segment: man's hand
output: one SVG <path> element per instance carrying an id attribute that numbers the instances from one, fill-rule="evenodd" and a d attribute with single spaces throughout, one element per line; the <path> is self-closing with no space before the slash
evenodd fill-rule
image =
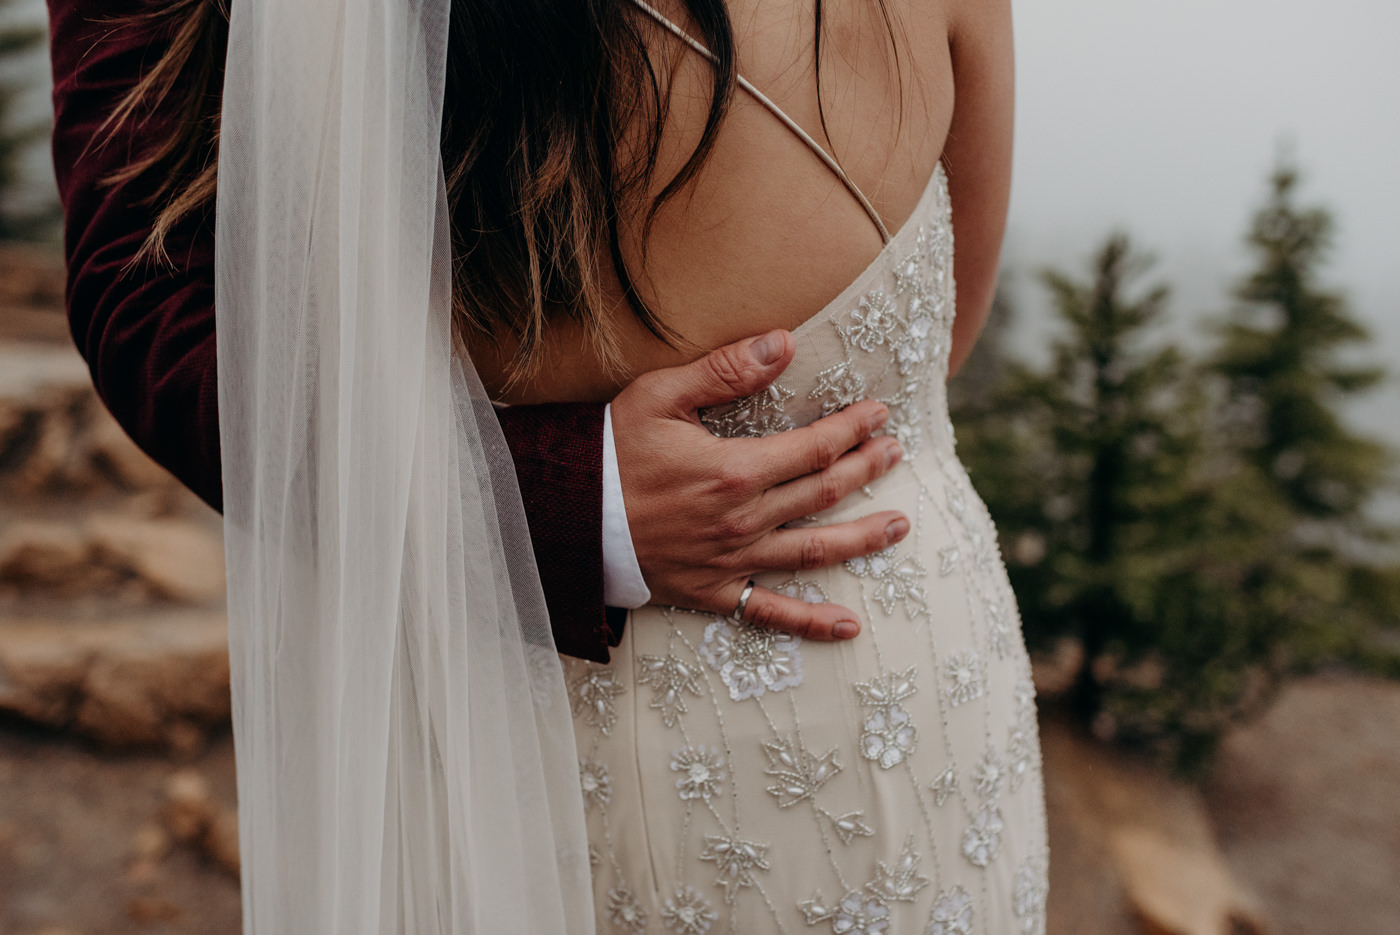
<path id="1" fill-rule="evenodd" d="M 614 437 L 627 517 L 639 565 L 655 602 L 727 614 L 732 613 L 749 579 L 759 572 L 815 569 L 886 548 L 907 536 L 910 521 L 899 511 L 884 511 L 852 522 L 784 530 L 782 524 L 825 510 L 891 469 L 903 455 L 895 439 L 871 436 L 888 418 L 886 406 L 874 400 L 862 401 L 809 426 L 763 438 L 716 439 L 701 424 L 697 411 L 761 391 L 782 373 L 796 352 L 791 334 L 777 331 L 720 348 L 690 365 L 645 373 L 622 391 L 611 404 Z M 828 604 L 811 604 L 758 587 L 747 602 L 746 621 L 816 639 L 845 639 L 859 633 L 858 615 L 846 608 Z"/>

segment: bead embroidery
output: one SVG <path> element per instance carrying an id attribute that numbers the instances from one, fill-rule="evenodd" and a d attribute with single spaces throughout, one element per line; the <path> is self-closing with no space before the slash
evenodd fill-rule
<path id="1" fill-rule="evenodd" d="M 843 935 L 1044 935 L 1044 823 L 1033 690 L 1018 618 L 990 519 L 955 455 L 944 384 L 955 304 L 946 180 L 940 170 L 928 195 L 928 214 L 912 222 L 845 300 L 794 331 L 799 351 L 778 385 L 699 414 L 703 425 L 720 437 L 758 437 L 804 425 L 862 399 L 880 399 L 891 411 L 883 433 L 899 440 L 906 454 L 899 467 L 832 511 L 792 521 L 789 527 L 831 524 L 870 510 L 901 508 L 914 526 L 903 543 L 834 568 L 760 577 L 760 585 L 812 604 L 833 601 L 853 610 L 867 630 L 852 643 L 811 643 L 709 614 L 652 608 L 638 609 L 610 668 L 566 660 L 601 931 L 682 935 L 763 932 L 785 935 L 809 926 Z M 628 669 L 642 695 L 626 699 Z M 652 833 L 663 843 L 644 864 Z"/>
<path id="2" fill-rule="evenodd" d="M 672 896 L 667 899 L 661 914 L 663 922 L 668 931 L 681 935 L 704 935 L 718 919 L 717 914 L 711 909 L 710 904 L 699 892 L 688 884 L 677 888 Z"/>
<path id="3" fill-rule="evenodd" d="M 875 831 L 865 822 L 863 811 L 857 810 L 832 819 L 835 829 L 843 844 L 849 845 L 856 837 L 873 835 Z"/>
<path id="4" fill-rule="evenodd" d="M 582 716 L 589 725 L 595 727 L 605 736 L 610 733 L 617 720 L 617 713 L 615 699 L 625 691 L 624 686 L 616 680 L 614 672 L 609 668 L 589 666 L 584 674 L 571 685 L 572 709 L 575 717 Z"/>
<path id="5" fill-rule="evenodd" d="M 1013 911 L 1020 921 L 1023 935 L 1042 935 L 1045 928 L 1045 916 L 1048 886 L 1046 881 L 1047 869 L 1044 860 L 1038 856 L 1031 856 L 1022 862 L 1016 873 L 1013 896 Z"/>
<path id="6" fill-rule="evenodd" d="M 720 674 L 732 700 L 740 701 L 800 685 L 802 680 L 801 638 L 790 633 L 768 630 L 745 624 L 736 624 L 729 619 L 716 617 L 705 630 L 701 651 L 708 664 Z"/>
<path id="7" fill-rule="evenodd" d="M 944 805 L 945 801 L 958 790 L 958 782 L 955 768 L 950 766 L 941 773 L 935 781 L 931 784 L 931 788 L 935 795 L 935 804 L 940 807 Z"/>
<path id="8" fill-rule="evenodd" d="M 725 780 L 724 761 L 716 748 L 682 747 L 673 752 L 670 769 L 680 774 L 675 783 L 681 799 L 702 799 L 707 801 L 719 791 L 720 784 Z"/>
<path id="9" fill-rule="evenodd" d="M 972 929 L 973 907 L 972 897 L 961 885 L 952 890 L 942 893 L 934 906 L 931 919 L 926 931 L 926 935 L 971 935 Z"/>
<path id="10" fill-rule="evenodd" d="M 605 808 L 610 802 L 612 793 L 610 776 L 604 764 L 590 760 L 584 760 L 579 763 L 581 790 L 587 808 Z"/>
<path id="11" fill-rule="evenodd" d="M 706 835 L 704 847 L 698 859 L 715 863 L 718 874 L 716 884 L 722 886 L 725 892 L 725 902 L 732 905 L 740 889 L 755 886 L 754 870 L 768 871 L 771 867 L 766 857 L 769 845 L 739 839 L 735 836 Z"/>
<path id="12" fill-rule="evenodd" d="M 906 841 L 897 859 L 890 866 L 878 860 L 875 878 L 865 886 L 869 893 L 882 900 L 912 902 L 920 891 L 931 882 L 918 873 L 919 856 L 914 849 L 914 841 L 911 835 Z"/>
<path id="13" fill-rule="evenodd" d="M 927 609 L 927 597 L 922 582 L 927 573 L 916 557 L 897 558 L 897 547 L 892 546 L 882 551 L 848 560 L 845 564 L 846 568 L 858 577 L 869 577 L 875 579 L 877 585 L 873 596 L 886 614 L 893 614 L 900 603 L 904 604 L 906 614 L 912 617 L 925 613 Z"/>
<path id="14" fill-rule="evenodd" d="M 981 697 L 983 692 L 985 679 L 981 660 L 975 651 L 956 653 L 949 657 L 945 665 L 944 673 L 947 684 L 944 691 L 950 703 L 956 707 Z"/>
<path id="15" fill-rule="evenodd" d="M 769 766 L 763 772 L 779 781 L 767 787 L 767 792 L 775 797 L 780 808 L 787 808 L 812 796 L 843 768 L 836 760 L 837 751 L 833 748 L 820 756 L 813 755 L 795 739 L 790 737 L 762 743 L 762 747 L 769 760 Z"/>
<path id="16" fill-rule="evenodd" d="M 783 409 L 785 405 L 795 394 L 775 382 L 767 389 L 724 405 L 705 409 L 700 414 L 701 422 L 715 435 L 722 437 L 761 437 L 792 429 L 796 425 Z"/>
<path id="17" fill-rule="evenodd" d="M 681 715 L 687 712 L 685 695 L 701 696 L 698 669 L 673 655 L 663 656 L 644 655 L 639 658 L 638 684 L 652 686 L 653 698 L 649 705 L 651 709 L 660 712 L 663 723 L 668 728 L 675 727 Z"/>
<path id="18" fill-rule="evenodd" d="M 984 806 L 976 815 L 964 833 L 962 850 L 965 858 L 973 865 L 984 868 L 996 857 L 999 851 L 1001 835 L 1004 825 L 1000 810 L 989 806 Z"/>
<path id="19" fill-rule="evenodd" d="M 608 913 L 610 919 L 619 930 L 636 935 L 645 931 L 648 914 L 628 888 L 624 887 L 616 887 L 608 892 Z"/>

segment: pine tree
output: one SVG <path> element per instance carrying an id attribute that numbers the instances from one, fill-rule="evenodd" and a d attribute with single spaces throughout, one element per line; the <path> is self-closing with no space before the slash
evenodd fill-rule
<path id="1" fill-rule="evenodd" d="M 1333 220 L 1326 210 L 1295 205 L 1298 170 L 1284 162 L 1273 173 L 1269 200 L 1254 217 L 1248 240 L 1258 266 L 1236 289 L 1238 304 L 1223 329 L 1214 368 L 1225 379 L 1230 421 L 1240 440 L 1239 451 L 1278 488 L 1289 508 L 1302 520 L 1314 521 L 1304 531 L 1322 528 L 1372 538 L 1386 534 L 1367 523 L 1364 512 L 1374 495 L 1386 485 L 1390 458 L 1384 446 L 1350 432 L 1337 412 L 1342 400 L 1375 387 L 1386 377 L 1382 368 L 1347 365 L 1339 360 L 1342 349 L 1367 342 L 1369 333 L 1349 312 L 1342 296 L 1320 285 L 1320 272 L 1331 246 Z"/>
<path id="2" fill-rule="evenodd" d="M 1370 339 L 1366 329 L 1350 312 L 1343 296 L 1322 286 L 1321 275 L 1332 245 L 1333 217 L 1324 209 L 1297 205 L 1298 170 L 1285 161 L 1272 174 L 1269 197 L 1253 218 L 1247 241 L 1257 266 L 1236 288 L 1237 305 L 1220 330 L 1220 345 L 1209 367 L 1223 382 L 1222 424 L 1238 466 L 1236 475 L 1266 494 L 1286 531 L 1273 546 L 1276 564 L 1266 584 L 1289 597 L 1283 623 L 1292 635 L 1289 660 L 1295 668 L 1340 659 L 1400 675 L 1400 657 L 1379 647 L 1378 633 L 1400 625 L 1400 568 L 1385 564 L 1386 549 L 1400 539 L 1400 530 L 1377 523 L 1370 512 L 1377 494 L 1393 486 L 1394 454 L 1384 445 L 1348 429 L 1339 411 L 1347 399 L 1374 389 L 1387 378 L 1383 367 L 1350 364 L 1345 353 Z"/>
<path id="3" fill-rule="evenodd" d="M 16 81 L 0 81 L 0 240 L 30 236 L 47 220 L 49 212 L 20 212 L 12 207 L 14 193 L 21 180 L 20 161 L 29 148 L 47 137 L 47 126 L 39 122 L 16 123 L 15 106 L 23 87 Z M 41 45 L 45 37 L 44 30 L 35 27 L 12 25 L 0 25 L 0 64 L 7 64 Z M 0 14 L 10 5 L 9 0 L 0 0 Z"/>
<path id="4" fill-rule="evenodd" d="M 1219 738 L 1232 723 L 1261 709 L 1287 675 L 1326 662 L 1345 662 L 1400 677 L 1400 655 L 1376 634 L 1400 623 L 1400 570 L 1385 564 L 1383 546 L 1400 537 L 1368 517 L 1368 500 L 1388 483 L 1386 447 L 1347 430 L 1337 411 L 1340 401 L 1381 381 L 1379 369 L 1343 365 L 1337 351 L 1365 339 L 1340 297 L 1317 284 L 1331 226 L 1327 213 L 1293 206 L 1296 172 L 1283 168 L 1274 177 L 1271 198 L 1254 219 L 1249 238 L 1259 266 L 1238 288 L 1239 307 L 1220 333 L 1219 349 L 1199 364 L 1151 333 L 1165 313 L 1166 287 L 1138 285 L 1149 264 L 1134 254 L 1126 237 L 1113 236 L 1096 256 L 1088 279 L 1046 272 L 1058 327 L 1045 368 L 1013 360 L 980 365 L 996 386 L 965 395 L 957 413 L 960 454 L 1001 529 L 1007 562 L 1032 647 L 1048 648 L 1067 636 L 1083 649 L 1068 700 L 1084 722 L 1122 739 L 1146 743 L 1188 770 L 1207 766 Z"/>
<path id="5" fill-rule="evenodd" d="M 1164 285 L 1138 285 L 1150 266 L 1121 235 L 1112 237 L 1097 254 L 1087 280 L 1047 271 L 1043 280 L 1050 291 L 1059 327 L 1046 369 L 1011 361 L 991 402 L 959 412 L 959 448 L 1002 533 L 1029 643 L 1044 648 L 1068 636 L 1083 649 L 1068 700 L 1082 721 L 1117 736 L 1150 743 L 1187 767 L 1207 760 L 1221 729 L 1263 699 L 1276 679 L 1273 614 L 1264 607 L 1266 593 L 1246 586 L 1271 536 L 1277 534 L 1276 510 L 1258 508 L 1264 501 L 1241 480 L 1227 484 L 1207 417 L 1209 399 L 1195 370 L 1176 346 L 1152 335 L 1165 316 L 1168 291 Z"/>

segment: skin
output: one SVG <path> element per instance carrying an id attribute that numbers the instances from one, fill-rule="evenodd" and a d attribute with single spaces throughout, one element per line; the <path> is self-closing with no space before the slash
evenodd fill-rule
<path id="1" fill-rule="evenodd" d="M 659 213 L 644 252 L 638 235 L 644 204 L 624 220 L 624 254 L 646 301 L 688 340 L 673 348 L 654 338 L 630 314 L 614 281 L 611 320 L 620 336 L 627 373 L 609 372 L 569 325 L 551 331 L 540 378 L 504 392 L 511 347 L 473 347 L 472 354 L 488 387 L 508 401 L 612 400 L 616 448 L 630 527 L 642 571 L 656 601 L 728 613 L 755 572 L 820 567 L 886 547 L 908 533 L 907 518 L 891 511 L 837 526 L 782 531 L 780 523 L 827 508 L 898 463 L 894 441 L 873 437 L 884 407 L 870 400 L 808 426 L 770 439 L 716 440 L 701 427 L 694 410 L 755 392 L 777 377 L 794 352 L 790 331 L 818 313 L 870 264 L 883 248 L 878 232 L 854 198 L 802 142 L 744 92 L 738 91 L 710 159 L 695 180 Z M 940 158 L 948 175 L 957 241 L 954 270 L 959 292 L 949 367 L 955 372 L 970 352 L 990 310 L 1009 196 L 1014 85 L 1010 0 L 888 0 L 901 67 L 895 72 L 883 23 L 872 2 L 827 2 L 822 88 L 829 138 L 823 139 L 818 109 L 809 1 L 730 0 L 741 72 L 836 156 L 894 233 L 910 218 Z M 693 149 L 702 127 L 709 95 L 708 63 L 657 27 L 650 37 L 654 59 L 673 75 L 673 95 L 655 185 L 658 192 Z M 745 619 L 819 638 L 853 636 L 856 615 L 845 608 L 807 605 L 758 589 Z M 764 332 L 781 347 L 766 364 L 753 352 Z M 685 26 L 682 9 L 661 1 L 658 8 Z M 687 528 L 686 544 L 673 534 L 678 522 Z"/>

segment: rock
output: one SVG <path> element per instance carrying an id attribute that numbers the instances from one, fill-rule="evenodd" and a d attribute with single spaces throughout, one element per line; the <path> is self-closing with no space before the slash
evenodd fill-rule
<path id="1" fill-rule="evenodd" d="M 194 770 L 182 770 L 172 776 L 167 784 L 167 802 L 164 813 L 167 828 L 176 840 L 196 848 L 199 852 L 236 878 L 241 874 L 236 813 L 224 807 L 212 798 L 207 780 Z"/>
<path id="2" fill-rule="evenodd" d="M 0 341 L 0 480 L 17 494 L 90 492 L 114 486 L 123 491 L 178 489 L 178 481 L 153 462 L 128 438 L 95 395 L 86 366 L 71 346 Z"/>
<path id="3" fill-rule="evenodd" d="M 74 588 L 92 569 L 90 562 L 91 549 L 89 540 L 79 529 L 67 524 L 29 521 L 11 523 L 0 537 L 0 581 L 26 589 L 65 590 Z M 84 590 L 101 590 L 102 585 L 85 584 Z"/>
<path id="4" fill-rule="evenodd" d="M 196 522 L 177 518 L 152 518 L 119 514 L 98 514 L 82 528 L 59 522 L 21 521 L 10 524 L 0 536 L 0 582 L 30 593 L 39 592 L 60 596 L 124 594 L 135 598 L 153 598 L 191 604 L 206 604 L 220 599 L 225 589 L 222 545 L 215 534 Z"/>
<path id="5" fill-rule="evenodd" d="M 225 593 L 225 577 L 222 544 L 216 537 L 195 523 L 179 519 L 147 519 L 116 515 L 93 517 L 89 527 L 94 554 L 104 563 L 127 572 L 148 585 L 155 594 L 170 600 L 196 604 L 214 601 Z"/>
<path id="6" fill-rule="evenodd" d="M 52 728 L 69 730 L 110 747 L 171 747 L 188 752 L 192 730 L 200 736 L 228 723 L 230 715 L 229 676 L 225 621 L 216 614 L 193 615 L 165 612 L 148 618 L 82 623 L 50 621 L 6 622 L 0 629 L 0 711 Z"/>
<path id="7" fill-rule="evenodd" d="M 1216 842 L 1200 790 L 1161 772 L 1154 764 L 1092 739 L 1051 709 L 1040 720 L 1051 836 L 1049 931 L 1087 935 L 1113 935 L 1133 931 L 1149 935 L 1266 935 L 1258 901 L 1231 872 Z"/>
<path id="8" fill-rule="evenodd" d="M 1131 904 L 1135 907 L 1145 930 L 1152 935 L 1247 935 L 1264 930 L 1255 919 L 1258 913 L 1252 898 L 1244 895 L 1212 841 L 1209 847 L 1194 846 L 1150 828 L 1130 826 L 1112 830 L 1109 837 L 1110 850 Z"/>
<path id="9" fill-rule="evenodd" d="M 58 250 L 15 244 L 2 244 L 0 248 L 0 307 L 8 311 L 16 307 L 39 309 L 63 322 L 65 275 L 62 255 Z"/>
<path id="10" fill-rule="evenodd" d="M 86 437 L 88 459 L 93 468 L 130 490 L 160 491 L 179 486 L 177 481 L 139 448 L 126 434 L 106 410 L 102 409 L 94 415 Z"/>
<path id="11" fill-rule="evenodd" d="M 150 925 L 154 923 L 175 921 L 182 915 L 181 909 L 169 901 L 153 896 L 142 896 L 129 899 L 126 906 L 127 916 L 134 922 L 143 926 Z"/>
<path id="12" fill-rule="evenodd" d="M 1392 933 L 1400 930 L 1400 737 L 1400 682 L 1346 672 L 1325 672 L 1285 684 L 1274 703 L 1260 718 L 1236 727 L 1226 737 L 1205 792 L 1225 856 L 1236 872 L 1256 889 L 1281 930 L 1291 933 Z"/>

